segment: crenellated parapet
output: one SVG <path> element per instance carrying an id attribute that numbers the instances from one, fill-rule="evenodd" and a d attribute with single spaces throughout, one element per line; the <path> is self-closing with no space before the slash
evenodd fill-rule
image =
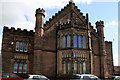
<path id="1" fill-rule="evenodd" d="M 38 14 L 42 14 L 45 18 L 45 10 L 42 8 L 38 8 L 37 10 L 36 8 L 36 12 L 35 16 Z"/>
<path id="2" fill-rule="evenodd" d="M 104 21 L 100 21 L 102 20 L 96 22 L 96 29 L 99 25 L 100 26 L 104 27 Z"/>
<path id="3" fill-rule="evenodd" d="M 34 31 L 33 30 L 27 31 L 27 29 L 20 30 L 22 29 L 20 28 L 15 29 L 15 27 L 7 28 L 9 27 L 4 26 L 4 30 L 3 28 L 4 32 L 8 33 L 17 34 L 15 35 L 19 34 L 17 35 L 22 34 L 27 35 L 31 36 L 29 35 L 33 36 L 34 35 Z"/>
<path id="4" fill-rule="evenodd" d="M 90 31 L 91 29 L 91 34 L 95 35 L 96 37 L 98 35 L 96 29 L 95 30 L 89 21 Z"/>

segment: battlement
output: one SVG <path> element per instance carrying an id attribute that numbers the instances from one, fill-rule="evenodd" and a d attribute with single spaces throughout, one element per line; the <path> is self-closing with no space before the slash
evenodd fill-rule
<path id="1" fill-rule="evenodd" d="M 96 22 L 96 27 L 101 26 L 105 27 L 104 26 L 104 21 L 100 21 L 102 20 Z"/>
<path id="2" fill-rule="evenodd" d="M 34 31 L 33 30 L 27 31 L 27 29 L 20 30 L 22 29 L 20 28 L 15 29 L 15 27 L 8 28 L 7 26 L 4 26 L 4 30 L 3 28 L 4 32 L 10 32 L 15 34 L 16 33 L 20 33 L 24 34 L 33 35 L 34 33 Z"/>
<path id="3" fill-rule="evenodd" d="M 38 14 L 42 14 L 45 18 L 45 10 L 42 8 L 43 9 L 39 8 L 35 10 L 37 11 L 36 12 L 35 16 Z"/>

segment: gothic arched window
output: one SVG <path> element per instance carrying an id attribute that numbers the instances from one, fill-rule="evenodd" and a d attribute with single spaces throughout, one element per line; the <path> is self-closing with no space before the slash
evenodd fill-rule
<path id="1" fill-rule="evenodd" d="M 86 39 L 84 35 L 83 38 L 83 48 L 86 48 Z"/>
<path id="2" fill-rule="evenodd" d="M 66 37 L 64 35 L 62 38 L 62 48 L 65 48 L 66 46 Z"/>
<path id="3" fill-rule="evenodd" d="M 67 38 L 67 47 L 70 47 L 70 41 L 71 43 L 70 35 L 68 35 Z"/>
<path id="4" fill-rule="evenodd" d="M 77 37 L 78 36 L 74 35 L 74 47 L 77 48 Z"/>
<path id="5" fill-rule="evenodd" d="M 81 42 L 81 36 L 78 36 L 78 47 L 81 48 L 82 46 L 82 42 L 81 44 L 82 40 Z"/>

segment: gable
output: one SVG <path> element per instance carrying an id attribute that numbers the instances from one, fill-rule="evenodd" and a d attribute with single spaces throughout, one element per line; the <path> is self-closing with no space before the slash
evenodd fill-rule
<path id="1" fill-rule="evenodd" d="M 80 25 L 84 25 L 86 28 L 85 24 L 86 26 L 86 20 L 84 15 L 83 17 L 83 13 L 81 13 L 79 9 L 78 9 L 76 5 L 75 7 L 75 4 L 71 2 L 70 1 L 68 5 L 67 3 L 67 7 L 66 5 L 63 9 L 62 8 L 60 12 L 59 10 L 59 12 L 55 14 L 56 15 L 51 17 L 53 18 L 50 18 L 48 22 L 47 20 L 45 25 L 44 23 L 45 29 L 46 30 L 47 30 L 51 28 L 52 27 L 54 27 L 55 29 L 56 25 L 61 24 L 65 24 L 71 22 L 71 21 L 75 24 Z"/>

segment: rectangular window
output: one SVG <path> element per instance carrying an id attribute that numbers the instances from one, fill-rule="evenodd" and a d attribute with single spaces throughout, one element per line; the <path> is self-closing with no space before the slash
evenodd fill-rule
<path id="1" fill-rule="evenodd" d="M 63 63 L 63 74 L 66 74 L 66 65 L 67 64 Z"/>
<path id="2" fill-rule="evenodd" d="M 70 74 L 71 66 L 70 62 L 69 64 L 68 62 L 68 74 Z"/>
<path id="3" fill-rule="evenodd" d="M 86 40 L 84 35 L 83 38 L 83 48 L 86 48 Z"/>
<path id="4" fill-rule="evenodd" d="M 70 37 L 68 34 L 67 39 L 67 47 L 70 47 L 70 40 L 71 42 Z"/>
<path id="5" fill-rule="evenodd" d="M 77 71 L 77 63 L 75 61 L 74 66 L 74 72 L 76 75 Z"/>
<path id="6" fill-rule="evenodd" d="M 26 41 L 24 47 L 24 52 L 27 52 L 28 50 L 28 43 Z"/>
<path id="7" fill-rule="evenodd" d="M 69 52 L 69 57 L 71 57 L 71 52 Z"/>
<path id="8" fill-rule="evenodd" d="M 74 57 L 76 57 L 76 53 L 74 51 Z"/>
<path id="9" fill-rule="evenodd" d="M 23 42 L 20 42 L 20 51 L 23 52 Z"/>
<path id="10" fill-rule="evenodd" d="M 83 62 L 83 73 L 86 74 L 86 64 L 87 63 Z"/>
<path id="11" fill-rule="evenodd" d="M 20 63 L 19 66 L 19 73 L 22 73 L 22 63 Z"/>
<path id="12" fill-rule="evenodd" d="M 65 48 L 66 46 L 66 37 L 64 35 L 62 38 L 62 48 Z"/>
<path id="13" fill-rule="evenodd" d="M 27 67 L 25 62 L 23 65 L 23 73 L 26 73 L 26 67 Z"/>
<path id="14" fill-rule="evenodd" d="M 81 44 L 82 40 L 81 42 L 81 36 L 78 36 L 78 47 L 81 48 L 82 48 L 82 42 Z"/>
<path id="15" fill-rule="evenodd" d="M 14 73 L 17 73 L 18 65 L 16 61 L 14 64 Z"/>
<path id="16" fill-rule="evenodd" d="M 19 42 L 17 40 L 16 45 L 16 51 L 19 51 Z"/>
<path id="17" fill-rule="evenodd" d="M 80 74 L 82 74 L 82 66 L 81 62 L 79 66 L 80 70 Z"/>
<path id="18" fill-rule="evenodd" d="M 78 36 L 74 35 L 74 47 L 77 48 L 77 37 Z"/>

